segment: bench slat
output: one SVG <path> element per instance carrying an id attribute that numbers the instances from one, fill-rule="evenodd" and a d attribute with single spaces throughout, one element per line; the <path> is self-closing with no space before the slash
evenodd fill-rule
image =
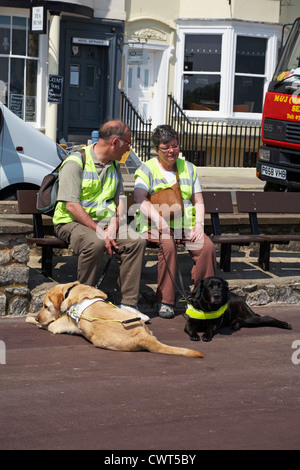
<path id="1" fill-rule="evenodd" d="M 36 207 L 37 195 L 37 190 L 18 190 L 17 194 L 19 214 L 31 214 L 33 218 L 33 227 L 34 237 L 27 238 L 27 244 L 35 244 L 42 247 L 42 273 L 48 277 L 52 277 L 52 272 L 53 248 L 65 248 L 69 245 L 63 240 L 59 239 L 56 237 L 45 237 L 44 232 L 42 215 L 41 214 Z"/>
<path id="2" fill-rule="evenodd" d="M 249 217 L 250 225 L 253 236 L 260 236 L 264 239 L 260 245 L 259 259 L 258 260 L 260 266 L 267 271 L 269 270 L 270 258 L 271 244 L 281 243 L 286 244 L 292 241 L 300 241 L 300 235 L 294 234 L 261 234 L 259 225 L 258 214 L 270 213 L 271 214 L 300 214 L 300 193 L 294 192 L 266 192 L 244 191 L 236 191 L 237 209 L 239 213 L 248 213 Z"/>

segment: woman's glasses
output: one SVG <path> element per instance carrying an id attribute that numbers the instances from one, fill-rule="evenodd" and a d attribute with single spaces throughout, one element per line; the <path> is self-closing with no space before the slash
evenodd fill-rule
<path id="1" fill-rule="evenodd" d="M 161 150 L 164 153 L 169 153 L 171 150 L 174 151 L 174 152 L 179 150 L 179 146 L 178 144 L 174 146 L 165 147 L 161 148 L 163 147 L 158 147 L 160 151 Z"/>

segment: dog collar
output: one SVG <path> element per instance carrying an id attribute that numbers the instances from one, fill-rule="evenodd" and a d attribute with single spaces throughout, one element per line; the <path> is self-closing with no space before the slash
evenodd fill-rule
<path id="1" fill-rule="evenodd" d="M 187 307 L 186 312 L 187 315 L 192 318 L 203 320 L 215 319 L 218 318 L 223 315 L 223 313 L 227 310 L 228 306 L 228 304 L 226 304 L 221 307 L 216 311 L 212 312 L 203 312 L 205 311 L 195 309 L 190 303 Z"/>

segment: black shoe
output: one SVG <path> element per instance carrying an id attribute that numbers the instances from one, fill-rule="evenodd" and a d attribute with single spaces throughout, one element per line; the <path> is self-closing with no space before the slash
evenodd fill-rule
<path id="1" fill-rule="evenodd" d="M 158 312 L 159 316 L 166 319 L 170 319 L 175 317 L 173 306 L 168 304 L 160 303 L 158 305 Z"/>

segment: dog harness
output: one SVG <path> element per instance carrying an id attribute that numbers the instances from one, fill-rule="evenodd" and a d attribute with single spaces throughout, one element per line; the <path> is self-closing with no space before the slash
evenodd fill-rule
<path id="1" fill-rule="evenodd" d="M 100 301 L 104 302 L 104 299 L 100 298 L 93 299 L 85 299 L 79 303 L 74 304 L 67 310 L 66 314 L 75 320 L 79 329 L 81 333 L 80 322 L 81 317 L 89 321 L 98 321 L 102 320 L 122 323 L 123 325 L 130 323 L 140 321 L 140 319 L 137 315 L 133 318 L 127 320 L 113 319 L 107 319 L 88 317 L 84 317 L 83 314 L 84 310 L 94 303 Z M 114 305 L 108 302 L 117 309 L 118 307 Z"/>
<path id="2" fill-rule="evenodd" d="M 228 304 L 226 304 L 221 307 L 216 311 L 212 312 L 203 312 L 205 311 L 195 309 L 191 304 L 189 304 L 186 310 L 186 314 L 190 317 L 195 319 L 206 320 L 214 319 L 218 318 L 223 315 L 223 313 L 227 310 L 228 306 Z"/>
<path id="3" fill-rule="evenodd" d="M 76 320 L 77 325 L 80 331 L 81 331 L 80 324 L 80 320 L 81 316 L 85 309 L 94 303 L 100 301 L 104 301 L 104 299 L 99 298 L 95 298 L 93 299 L 85 299 L 79 303 L 76 303 L 71 306 L 66 313 L 67 313 L 67 315 Z"/>

